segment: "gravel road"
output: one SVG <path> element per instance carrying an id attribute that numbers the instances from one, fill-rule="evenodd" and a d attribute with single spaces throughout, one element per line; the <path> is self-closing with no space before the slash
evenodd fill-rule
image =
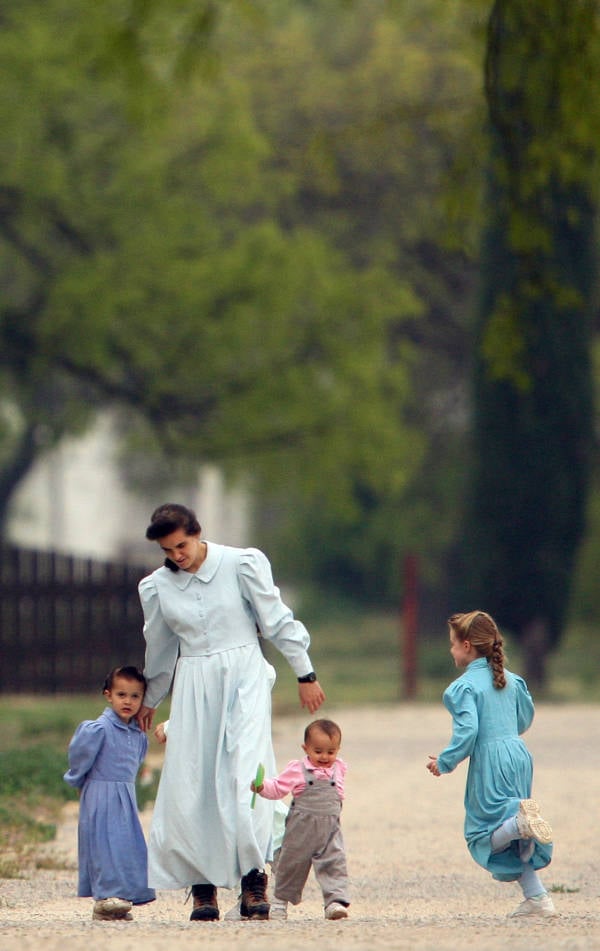
<path id="1" fill-rule="evenodd" d="M 301 905 L 291 909 L 288 922 L 242 922 L 190 923 L 190 904 L 184 905 L 184 892 L 160 892 L 156 903 L 135 909 L 133 922 L 105 923 L 91 920 L 92 900 L 76 898 L 77 804 L 66 807 L 56 841 L 44 847 L 44 854 L 57 869 L 42 869 L 21 880 L 0 880 L 0 951 L 96 951 L 111 942 L 122 951 L 187 951 L 192 948 L 229 951 L 250 940 L 259 951 L 303 951 L 318 944 L 320 951 L 410 951 L 593 951 L 600 948 L 600 706 L 540 705 L 526 740 L 535 757 L 534 793 L 555 830 L 554 863 L 541 874 L 560 914 L 557 919 L 509 919 L 505 916 L 521 901 L 517 885 L 497 883 L 470 859 L 462 835 L 465 763 L 452 775 L 435 779 L 425 769 L 427 754 L 439 752 L 449 735 L 450 721 L 440 702 L 439 706 L 405 705 L 327 710 L 323 713 L 339 722 L 343 731 L 343 756 L 348 761 L 347 796 L 342 817 L 354 897 L 348 921 L 325 922 L 319 892 L 311 876 Z M 306 716 L 277 718 L 273 728 L 279 767 L 298 755 Z M 234 904 L 235 893 L 218 892 L 223 912 Z M 152 761 L 160 762 L 161 750 L 152 740 Z M 141 814 L 147 829 L 151 812 Z"/>

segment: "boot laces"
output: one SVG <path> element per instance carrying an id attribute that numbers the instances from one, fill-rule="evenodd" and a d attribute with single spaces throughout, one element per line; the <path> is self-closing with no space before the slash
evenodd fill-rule
<path id="1" fill-rule="evenodd" d="M 265 896 L 266 880 L 266 875 L 257 871 L 249 873 L 249 874 L 245 883 L 247 891 L 251 894 L 252 898 L 260 900 L 264 900 Z"/>

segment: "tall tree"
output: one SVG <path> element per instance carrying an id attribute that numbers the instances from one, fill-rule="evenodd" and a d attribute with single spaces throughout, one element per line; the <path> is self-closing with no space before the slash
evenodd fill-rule
<path id="1" fill-rule="evenodd" d="M 31 421 L 51 442 L 100 405 L 115 402 L 138 411 L 149 424 L 151 445 L 161 445 L 173 460 L 247 460 L 248 454 L 302 446 L 330 472 L 329 491 L 341 499 L 347 458 L 360 462 L 367 483 L 379 478 L 377 470 L 403 470 L 411 463 L 389 405 L 398 405 L 407 389 L 405 365 L 388 359 L 389 325 L 417 307 L 410 291 L 376 263 L 357 271 L 331 235 L 323 234 L 309 221 L 286 222 L 276 211 L 289 197 L 289 184 L 271 159 L 273 145 L 255 121 L 247 88 L 224 51 L 220 69 L 207 81 L 204 69 L 186 73 L 186 83 L 177 81 L 157 34 L 157 21 L 165 28 L 169 51 L 180 49 L 167 6 L 114 1 L 122 17 L 110 18 L 103 3 L 90 8 L 83 0 L 49 0 L 43 11 L 27 0 L 6 17 L 0 45 L 11 82 L 0 103 L 4 135 L 1 162 L 0 257 L 5 294 L 0 306 L 0 368 L 4 383 L 4 405 L 21 431 L 3 443 L 13 454 L 3 468 L 15 481 L 40 445 L 31 433 Z M 240 40 L 240 24 L 226 13 L 244 5 L 202 4 Z M 135 98 L 127 81 L 127 64 L 142 80 Z M 187 25 L 193 6 L 177 4 L 180 26 Z M 152 16 L 130 24 L 126 13 L 139 10 Z M 111 31 L 112 22 L 128 24 L 125 33 Z M 164 86 L 165 71 L 178 94 Z M 306 467 L 305 478 L 316 479 L 314 468 Z M 118 70 L 115 49 L 123 52 Z M 4 502 L 11 496 L 7 479 Z"/>
<path id="2" fill-rule="evenodd" d="M 472 293 L 480 176 L 474 156 L 482 147 L 481 44 L 469 3 L 441 3 L 434 0 L 416 4 L 354 0 L 341 17 L 339 2 L 300 3 L 281 3 L 278 22 L 257 44 L 230 35 L 228 42 L 238 45 L 229 61 L 245 79 L 258 125 L 272 144 L 271 160 L 287 184 L 287 194 L 275 211 L 286 227 L 311 225 L 343 251 L 356 273 L 379 275 L 379 298 L 385 286 L 398 288 L 406 302 L 392 300 L 387 349 L 389 362 L 408 369 L 406 388 L 398 399 L 389 394 L 388 431 L 380 425 L 338 458 L 341 475 L 335 475 L 320 453 L 294 466 L 287 457 L 271 458 L 265 506 L 269 528 L 268 544 L 282 546 L 278 559 L 304 567 L 306 574 L 363 599 L 396 604 L 400 587 L 399 562 L 402 551 L 416 548 L 430 580 L 436 576 L 454 524 L 462 454 L 454 449 L 464 436 L 459 390 L 465 374 L 467 298 Z M 381 449 L 400 435 L 410 464 L 387 465 Z M 362 386 L 349 398 L 348 413 L 356 414 L 356 399 L 363 403 L 369 396 Z M 343 498 L 337 489 L 341 480 L 348 491 Z M 306 479 L 306 472 L 321 474 L 321 478 Z M 286 517 L 270 518 L 273 509 Z"/>
<path id="3" fill-rule="evenodd" d="M 592 307 L 596 276 L 594 187 L 597 163 L 598 4 L 593 0 L 495 0 L 489 20 L 485 87 L 492 135 L 487 206 L 488 222 L 482 252 L 482 289 L 475 329 L 474 401 L 475 405 L 471 504 L 463 540 L 467 573 L 474 604 L 490 610 L 522 642 L 528 678 L 535 684 L 544 683 L 546 656 L 561 637 L 568 608 L 575 554 L 583 532 L 593 433 L 591 358 Z"/>

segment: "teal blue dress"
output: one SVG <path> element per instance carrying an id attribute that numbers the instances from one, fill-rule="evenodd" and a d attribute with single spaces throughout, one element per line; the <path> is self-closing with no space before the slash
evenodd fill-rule
<path id="1" fill-rule="evenodd" d="M 503 852 L 492 854 L 491 835 L 503 822 L 516 814 L 521 800 L 531 796 L 533 771 L 532 757 L 521 737 L 533 722 L 534 704 L 526 684 L 522 678 L 505 670 L 507 685 L 502 689 L 494 688 L 491 668 L 485 658 L 478 658 L 469 664 L 464 673 L 445 690 L 442 701 L 453 717 L 452 740 L 438 757 L 437 763 L 441 773 L 452 772 L 465 758 L 470 757 L 464 801 L 466 813 L 464 827 L 465 840 L 474 860 L 500 881 L 518 880 L 524 870 L 516 839 Z M 552 855 L 552 845 L 536 844 L 529 862 L 536 870 L 549 865 Z"/>

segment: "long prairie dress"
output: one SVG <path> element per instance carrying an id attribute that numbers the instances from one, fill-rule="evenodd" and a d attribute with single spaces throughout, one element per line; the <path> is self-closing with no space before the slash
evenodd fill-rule
<path id="1" fill-rule="evenodd" d="M 273 856 L 274 804 L 258 796 L 252 810 L 250 784 L 261 762 L 268 776 L 277 773 L 271 735 L 271 691 L 276 674 L 261 652 L 257 629 L 282 652 L 298 677 L 311 671 L 308 632 L 282 601 L 266 556 L 256 549 L 241 549 L 207 542 L 207 557 L 196 573 L 160 568 L 140 582 L 139 590 L 145 621 L 147 691 L 143 704 L 156 709 L 173 682 L 167 745 L 149 839 L 149 883 L 159 889 L 177 889 L 205 883 L 237 889 L 241 877 L 253 868 L 262 868 Z"/>
<path id="2" fill-rule="evenodd" d="M 531 725 L 534 715 L 534 705 L 525 680 L 505 669 L 507 684 L 503 689 L 494 688 L 491 668 L 485 658 L 478 658 L 470 663 L 463 674 L 446 689 L 442 700 L 453 718 L 452 740 L 439 756 L 437 762 L 441 773 L 451 772 L 465 758 L 470 757 L 464 800 L 465 812 L 464 832 L 467 845 L 474 860 L 500 881 L 512 881 L 519 878 L 523 869 L 517 840 L 501 853 L 492 853 L 491 835 L 504 821 L 518 813 L 520 800 L 531 797 L 534 761 L 521 736 Z M 552 846 L 536 843 L 533 855 L 529 861 L 536 870 L 548 866 L 552 856 Z"/>
<path id="3" fill-rule="evenodd" d="M 155 891 L 147 886 L 147 849 L 138 813 L 135 786 L 136 775 L 147 753 L 148 740 L 135 721 L 124 723 L 109 706 L 96 720 L 83 721 L 77 728 L 68 748 L 69 769 L 63 777 L 69 785 L 81 789 L 78 830 L 78 896 L 100 898 L 119 897 L 140 905 L 155 900 Z"/>

